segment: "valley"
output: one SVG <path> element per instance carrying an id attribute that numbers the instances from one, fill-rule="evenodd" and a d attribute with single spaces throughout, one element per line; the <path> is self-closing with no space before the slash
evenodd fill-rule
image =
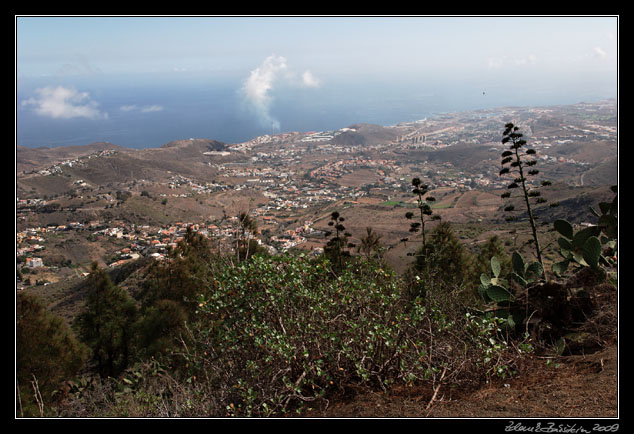
<path id="1" fill-rule="evenodd" d="M 539 189 L 546 201 L 534 208 L 547 276 L 560 258 L 554 220 L 567 219 L 576 230 L 597 223 L 589 209 L 615 197 L 609 186 L 618 184 L 618 146 L 616 102 L 542 108 L 513 108 L 441 115 L 416 122 L 385 126 L 358 124 L 332 131 L 289 133 L 258 137 L 245 143 L 227 144 L 208 139 L 183 139 L 158 148 L 130 149 L 103 142 L 81 147 L 16 149 L 16 294 L 35 295 L 52 314 L 73 325 L 89 299 L 94 262 L 106 271 L 113 283 L 136 299 L 141 299 L 147 272 L 155 264 L 169 264 L 165 257 L 193 232 L 210 240 L 212 249 L 230 259 L 244 236 L 253 248 L 273 256 L 288 252 L 295 258 L 321 256 L 329 240 L 331 215 L 336 211 L 343 217 L 352 256 L 367 254 L 358 248 L 370 229 L 378 236 L 381 265 L 373 279 L 383 275 L 385 265 L 404 277 L 421 242 L 420 234 L 411 234 L 406 213 L 417 210 L 416 195 L 412 194 L 412 178 L 420 178 L 433 196 L 432 211 L 437 220 L 430 220 L 425 232 L 431 232 L 440 222 L 449 222 L 458 240 L 474 255 L 495 236 L 508 253 L 518 252 L 525 258 L 534 258 L 531 230 L 525 211 L 510 223 L 503 195 L 510 180 L 500 175 L 501 133 L 506 122 L 518 123 L 535 155 L 540 172 L 531 186 L 537 187 L 542 179 L 552 183 Z M 354 386 L 348 381 L 328 392 L 328 397 L 295 412 L 296 417 L 368 417 L 461 418 L 514 417 L 614 417 L 618 412 L 618 349 L 616 345 L 618 292 L 612 290 L 597 295 L 603 303 L 599 313 L 580 328 L 594 333 L 579 333 L 581 351 L 554 355 L 545 342 L 536 353 L 508 352 L 508 362 L 497 359 L 498 369 L 513 365 L 509 378 L 504 373 L 480 382 L 475 372 L 461 372 L 459 367 L 478 360 L 466 358 L 453 370 L 454 381 L 472 385 L 458 388 L 443 378 L 374 390 Z M 90 414 L 163 415 L 161 407 L 145 404 L 139 408 L 106 406 L 91 410 Z M 252 231 L 244 231 L 244 215 L 256 223 Z M 81 410 L 59 407 L 60 414 L 85 414 Z M 566 335 L 565 345 L 575 345 L 572 335 Z M 233 402 L 226 407 L 228 417 L 235 410 Z M 258 284 L 248 275 L 248 284 Z"/>
<path id="2" fill-rule="evenodd" d="M 534 210 L 544 223 L 563 217 L 578 225 L 590 222 L 589 207 L 612 197 L 608 187 L 618 182 L 618 148 L 616 101 L 541 108 L 506 108 L 439 115 L 433 118 L 387 126 L 355 124 L 336 131 L 296 132 L 261 136 L 244 143 L 226 144 L 209 139 L 186 139 L 149 149 L 130 149 L 103 142 L 81 147 L 16 149 L 16 259 L 18 268 L 29 271 L 18 277 L 17 289 L 36 286 L 42 290 L 50 284 L 87 274 L 93 261 L 112 268 L 141 257 L 160 258 L 181 239 L 188 227 L 216 241 L 219 249 L 230 250 L 236 233 L 238 213 L 246 212 L 257 222 L 257 231 L 251 236 L 272 255 L 290 250 L 319 255 L 327 241 L 328 217 L 333 210 L 344 215 L 351 242 L 357 244 L 368 226 L 379 233 L 387 262 L 400 272 L 406 268 L 413 246 L 399 241 L 409 235 L 405 213 L 416 206 L 410 183 L 412 178 L 421 177 L 437 200 L 432 208 L 442 221 L 450 222 L 463 241 L 472 248 L 492 235 L 498 235 L 516 249 L 529 230 L 526 221 L 510 225 L 505 222 L 501 195 L 509 181 L 500 176 L 501 133 L 505 122 L 517 122 L 536 155 L 541 179 L 549 179 L 553 184 L 542 191 L 548 202 Z M 545 238 L 553 230 L 548 226 L 541 226 Z M 554 208 L 547 206 L 554 201 L 561 206 Z"/>

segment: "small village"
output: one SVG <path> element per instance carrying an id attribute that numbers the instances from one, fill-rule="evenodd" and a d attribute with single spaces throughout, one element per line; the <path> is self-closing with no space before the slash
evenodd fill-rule
<path id="1" fill-rule="evenodd" d="M 461 191 L 479 190 L 490 191 L 506 188 L 508 181 L 499 176 L 499 155 L 503 148 L 499 141 L 500 117 L 521 113 L 493 110 L 440 116 L 390 127 L 399 131 L 394 140 L 360 145 L 343 145 L 330 142 L 334 137 L 347 132 L 355 132 L 355 128 L 303 133 L 296 132 L 264 135 L 244 143 L 228 145 L 226 151 L 208 151 L 203 156 L 216 174 L 213 181 L 203 181 L 179 174 L 170 174 L 163 182 L 140 180 L 128 185 L 119 185 L 117 194 L 104 191 L 83 179 L 73 179 L 71 197 L 81 200 L 84 195 L 90 195 L 110 207 L 117 206 L 144 186 L 163 187 L 163 192 L 155 196 L 163 203 L 176 198 L 185 199 L 243 192 L 257 192 L 267 200 L 248 208 L 248 212 L 258 223 L 261 233 L 249 234 L 272 254 L 303 246 L 308 240 L 325 240 L 323 232 L 315 228 L 312 218 L 301 218 L 310 210 L 324 210 L 335 203 L 355 203 L 362 198 L 380 198 L 384 201 L 409 192 L 411 177 L 421 175 L 432 191 L 439 188 Z M 18 269 L 43 269 L 48 266 L 42 257 L 51 234 L 74 234 L 99 242 L 117 241 L 117 250 L 103 261 L 109 266 L 115 267 L 143 256 L 162 259 L 168 250 L 181 240 L 188 228 L 226 245 L 234 240 L 238 230 L 237 217 L 211 218 L 196 222 L 176 222 L 160 225 L 147 225 L 114 220 L 79 221 L 42 227 L 27 227 L 29 213 L 61 211 L 56 197 L 16 198 L 17 223 L 25 229 L 16 232 L 16 255 Z M 580 173 L 591 164 L 553 151 L 567 144 L 599 139 L 615 140 L 616 129 L 591 120 L 581 124 L 564 124 L 554 130 L 556 134 L 532 135 L 530 140 L 541 168 L 567 166 Z M 482 165 L 470 168 L 460 168 L 450 161 L 407 160 L 407 152 L 425 150 L 432 152 L 470 143 L 489 149 Z M 90 160 L 117 155 L 118 150 L 104 150 L 75 159 L 66 160 L 22 175 L 39 176 L 60 176 L 65 169 L 84 165 Z M 549 115 L 551 109 L 528 109 L 533 116 Z M 293 216 L 300 217 L 295 224 L 282 224 L 282 219 Z M 240 158 L 214 162 L 213 157 L 239 156 Z M 598 107 L 589 104 L 585 109 L 590 113 Z"/>
<path id="2" fill-rule="evenodd" d="M 86 225 L 78 222 L 74 222 L 66 225 L 30 228 L 16 233 L 18 265 L 30 269 L 42 268 L 46 265 L 38 254 L 46 249 L 47 239 L 51 234 L 66 235 L 72 232 L 88 238 L 93 242 L 106 242 L 110 239 L 119 241 L 126 245 L 113 254 L 107 266 L 116 267 L 130 261 L 138 259 L 142 256 L 162 260 L 170 248 L 176 247 L 177 243 L 183 240 L 187 230 L 220 242 L 229 243 L 235 239 L 239 231 L 237 217 L 233 216 L 225 222 L 214 224 L 176 222 L 172 224 L 156 227 L 145 225 L 126 224 L 122 222 L 105 222 L 93 221 Z M 313 233 L 312 222 L 306 221 L 302 225 L 270 238 L 283 252 L 305 241 L 305 235 Z M 265 245 L 268 251 L 273 254 L 278 252 L 277 248 Z M 262 245 L 262 241 L 254 234 L 247 234 L 247 238 L 254 238 Z M 264 220 L 271 220 L 264 216 Z"/>

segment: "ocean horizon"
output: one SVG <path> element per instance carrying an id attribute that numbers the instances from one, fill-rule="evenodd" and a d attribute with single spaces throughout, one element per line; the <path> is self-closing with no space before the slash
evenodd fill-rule
<path id="1" fill-rule="evenodd" d="M 227 143 L 240 143 L 265 134 L 296 131 L 331 131 L 358 123 L 388 125 L 419 120 L 438 114 L 513 106 L 544 106 L 573 104 L 581 102 L 594 102 L 616 97 L 615 86 L 577 83 L 570 83 L 569 87 L 549 86 L 547 82 L 529 82 L 504 85 L 495 81 L 445 79 L 425 82 L 414 80 L 399 82 L 363 81 L 363 85 L 352 79 L 326 81 L 318 87 L 299 90 L 290 86 L 276 88 L 270 95 L 265 113 L 252 107 L 241 92 L 243 78 L 226 77 L 213 79 L 203 76 L 183 76 L 180 80 L 157 79 L 141 82 L 123 77 L 110 81 L 81 80 L 19 79 L 16 88 L 16 145 L 33 148 L 84 145 L 99 142 L 107 142 L 127 148 L 146 148 L 159 147 L 172 141 L 193 138 L 205 138 Z M 92 117 L 52 118 L 37 112 L 31 104 L 39 89 L 56 87 L 73 90 L 96 102 L 93 107 L 101 115 Z"/>

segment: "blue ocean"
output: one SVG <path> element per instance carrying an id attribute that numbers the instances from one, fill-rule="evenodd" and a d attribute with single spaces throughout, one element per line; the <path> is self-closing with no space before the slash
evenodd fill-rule
<path id="1" fill-rule="evenodd" d="M 265 134 L 294 131 L 328 131 L 359 123 L 389 125 L 422 119 L 435 114 L 510 106 L 541 106 L 589 102 L 616 97 L 616 84 L 570 83 L 569 87 L 538 82 L 501 85 L 498 81 L 445 79 L 395 82 L 376 80 L 325 80 L 319 87 L 307 89 L 280 87 L 270 91 L 266 120 L 252 110 L 240 91 L 243 78 L 189 76 L 178 79 L 154 77 L 144 81 L 123 77 L 106 80 L 88 78 L 68 80 L 34 79 L 16 81 L 16 144 L 27 147 L 81 145 L 97 142 L 107 142 L 130 148 L 158 147 L 171 141 L 192 138 L 206 138 L 228 143 L 237 143 Z M 105 116 L 96 120 L 83 117 L 53 118 L 39 114 L 24 102 L 33 97 L 37 89 L 46 86 L 70 87 L 87 94 Z"/>

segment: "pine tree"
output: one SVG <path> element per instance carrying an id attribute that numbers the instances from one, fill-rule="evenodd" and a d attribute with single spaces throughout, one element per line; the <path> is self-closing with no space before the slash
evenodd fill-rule
<path id="1" fill-rule="evenodd" d="M 44 401 L 48 401 L 53 391 L 58 388 L 65 381 L 72 379 L 87 360 L 87 348 L 80 344 L 67 324 L 59 317 L 48 311 L 41 300 L 30 294 L 21 292 L 17 294 L 16 315 L 16 379 L 20 394 L 19 398 L 27 416 L 31 413 L 28 409 L 34 404 L 31 382 L 36 379 L 41 394 Z"/>
<path id="2" fill-rule="evenodd" d="M 194 232 L 192 228 L 188 227 L 184 237 L 174 248 L 170 248 L 164 261 L 153 263 L 143 283 L 143 287 L 140 297 L 144 308 L 160 300 L 165 299 L 174 301 L 193 311 L 195 307 L 192 302 L 200 295 L 201 284 L 212 271 L 211 266 L 214 257 L 209 240 L 202 235 Z"/>
<path id="3" fill-rule="evenodd" d="M 167 353 L 175 346 L 175 338 L 179 333 L 183 331 L 187 318 L 185 311 L 181 305 L 175 301 L 166 299 L 162 299 L 157 301 L 143 310 L 135 326 L 137 354 L 142 357 L 149 357 Z"/>
<path id="4" fill-rule="evenodd" d="M 414 264 L 415 269 L 428 276 L 437 276 L 442 277 L 443 281 L 451 285 L 461 285 L 466 281 L 469 274 L 470 257 L 468 252 L 464 246 L 456 236 L 449 222 L 442 222 L 430 233 L 430 239 L 424 247 L 417 252 Z"/>
<path id="5" fill-rule="evenodd" d="M 99 374 L 103 377 L 109 377 L 116 376 L 126 368 L 131 359 L 133 339 L 133 325 L 136 319 L 137 310 L 134 302 L 124 290 L 113 284 L 109 276 L 105 270 L 99 268 L 94 262 L 89 278 L 92 282 L 92 287 L 88 295 L 84 311 L 77 317 L 75 325 L 78 330 L 81 341 L 88 345 L 91 350 L 93 361 Z"/>
<path id="6" fill-rule="evenodd" d="M 195 232 L 189 227 L 184 237 L 174 248 L 169 249 L 166 260 L 154 262 L 145 277 L 139 298 L 141 302 L 139 317 L 135 325 L 137 351 L 140 356 L 150 356 L 166 352 L 173 348 L 177 337 L 184 328 L 186 322 L 195 320 L 198 305 L 196 301 L 201 294 L 211 290 L 213 269 L 215 259 L 209 239 Z"/>

